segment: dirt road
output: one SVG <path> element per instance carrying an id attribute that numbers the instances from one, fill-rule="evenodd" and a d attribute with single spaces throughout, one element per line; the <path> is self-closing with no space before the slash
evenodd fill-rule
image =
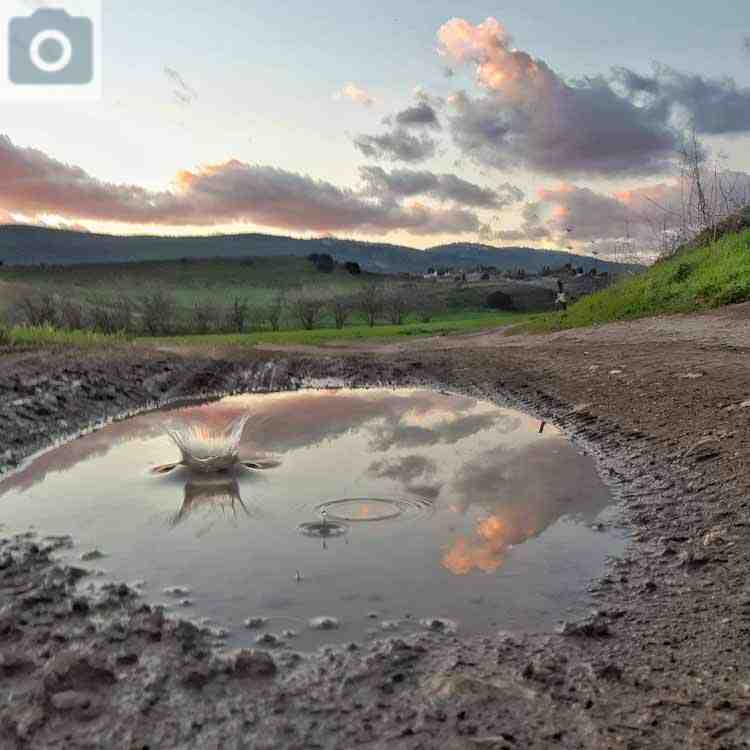
<path id="1" fill-rule="evenodd" d="M 70 593 L 77 572 L 52 568 L 40 540 L 8 539 L 0 550 L 0 690 L 0 736 L 7 747 L 384 748 L 750 748 L 750 367 L 750 305 L 741 305 L 707 315 L 657 319 L 538 337 L 507 337 L 504 332 L 365 347 L 268 349 L 242 352 L 156 352 L 137 348 L 98 355 L 16 355 L 0 360 L 0 455 L 12 464 L 59 433 L 70 433 L 98 418 L 201 393 L 296 387 L 307 378 L 335 378 L 354 385 L 379 383 L 441 385 L 486 398 L 516 403 L 565 429 L 581 448 L 597 455 L 601 472 L 622 500 L 624 522 L 632 534 L 629 548 L 591 588 L 592 609 L 559 633 L 530 636 L 490 633 L 474 640 L 433 633 L 307 656 L 284 652 L 219 656 L 201 632 L 162 618 L 120 586 L 89 602 Z"/>

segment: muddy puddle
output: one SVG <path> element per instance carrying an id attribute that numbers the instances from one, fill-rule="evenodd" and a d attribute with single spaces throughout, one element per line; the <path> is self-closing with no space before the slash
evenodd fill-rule
<path id="1" fill-rule="evenodd" d="M 312 649 L 324 643 L 363 640 L 430 627 L 467 633 L 548 630 L 588 605 L 587 584 L 603 572 L 606 557 L 621 554 L 625 540 L 609 526 L 615 515 L 612 498 L 590 457 L 582 455 L 555 429 L 516 411 L 468 398 L 425 390 L 328 390 L 232 397 L 204 406 L 150 413 L 112 425 L 43 454 L 0 485 L 0 520 L 6 530 L 51 535 L 71 534 L 76 542 L 62 557 L 97 571 L 81 585 L 95 588 L 110 580 L 136 582 L 146 601 L 163 603 L 173 614 L 202 622 L 227 644 Z M 225 425 L 247 416 L 236 465 L 219 473 L 204 473 L 179 465 L 180 451 L 164 430 L 166 423 Z"/>

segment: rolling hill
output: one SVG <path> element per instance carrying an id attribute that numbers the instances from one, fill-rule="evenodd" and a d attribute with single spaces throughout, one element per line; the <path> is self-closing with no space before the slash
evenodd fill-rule
<path id="1" fill-rule="evenodd" d="M 0 226 L 0 260 L 6 265 L 70 265 L 88 263 L 114 263 L 159 260 L 261 257 L 305 257 L 313 253 L 329 253 L 341 262 L 351 261 L 359 263 L 365 270 L 382 273 L 423 272 L 434 266 L 472 267 L 479 265 L 494 266 L 504 270 L 522 268 L 528 271 L 539 271 L 546 265 L 557 267 L 570 262 L 587 270 L 595 265 L 599 270 L 620 271 L 633 269 L 637 266 L 605 262 L 591 257 L 562 252 L 520 247 L 498 248 L 481 244 L 461 243 L 435 247 L 423 251 L 403 246 L 332 238 L 306 239 L 259 234 L 246 234 L 180 238 L 151 236 L 113 236 L 17 225 Z"/>

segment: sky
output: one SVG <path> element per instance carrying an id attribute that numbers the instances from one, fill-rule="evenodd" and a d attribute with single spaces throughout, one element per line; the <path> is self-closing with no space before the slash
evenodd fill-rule
<path id="1" fill-rule="evenodd" d="M 103 0 L 103 98 L 97 102 L 2 102 L 0 133 L 0 222 L 24 221 L 118 233 L 182 234 L 251 231 L 307 236 L 332 235 L 426 247 L 454 241 L 588 250 L 599 242 L 604 249 L 631 235 L 646 247 L 660 210 L 669 213 L 685 194 L 675 157 L 683 133 L 694 127 L 713 164 L 716 159 L 736 190 L 750 192 L 750 4 L 742 0 L 674 0 L 595 4 L 587 0 L 528 0 L 523 3 L 426 1 L 396 2 L 291 1 Z"/>

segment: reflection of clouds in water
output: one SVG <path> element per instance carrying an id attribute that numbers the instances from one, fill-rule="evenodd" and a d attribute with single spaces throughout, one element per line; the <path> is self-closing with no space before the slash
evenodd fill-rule
<path id="1" fill-rule="evenodd" d="M 375 462 L 368 468 L 368 474 L 375 477 L 389 479 L 400 482 L 406 491 L 429 500 L 435 500 L 440 494 L 442 487 L 441 483 L 428 484 L 427 481 L 437 473 L 437 466 L 435 461 L 419 455 L 411 455 L 399 459 L 385 460 Z"/>
<path id="2" fill-rule="evenodd" d="M 373 463 L 367 472 L 374 476 L 381 478 L 387 478 L 406 483 L 412 482 L 419 478 L 433 476 L 438 468 L 433 460 L 417 455 L 411 455 L 398 459 L 384 460 Z"/>
<path id="3" fill-rule="evenodd" d="M 499 569 L 504 563 L 506 552 L 511 543 L 509 539 L 511 531 L 506 521 L 497 516 L 491 516 L 477 524 L 476 532 L 472 537 L 462 536 L 457 539 L 451 548 L 444 556 L 442 562 L 443 566 L 456 575 L 466 575 L 477 569 L 487 573 L 492 573 Z"/>
<path id="4" fill-rule="evenodd" d="M 148 413 L 109 425 L 41 455 L 28 466 L 4 481 L 0 487 L 0 496 L 9 490 L 24 491 L 41 481 L 50 473 L 66 471 L 84 460 L 103 456 L 116 447 L 131 441 L 159 436 L 164 433 L 163 424 L 166 418 L 197 421 L 208 426 L 221 426 L 250 411 L 251 418 L 243 433 L 241 458 L 255 457 L 265 452 L 281 452 L 303 447 L 310 447 L 360 429 L 369 422 L 385 417 L 389 423 L 396 424 L 404 417 L 427 417 L 435 412 L 465 414 L 478 406 L 476 400 L 461 396 L 450 396 L 430 391 L 411 391 L 306 391 L 278 394 L 255 394 L 227 398 L 212 403 Z M 177 458 L 177 450 L 170 447 L 164 456 L 163 462 Z"/>
<path id="5" fill-rule="evenodd" d="M 454 444 L 477 433 L 491 428 L 500 433 L 506 434 L 515 430 L 521 425 L 519 419 L 500 413 L 489 413 L 485 414 L 475 414 L 443 421 L 430 427 L 426 427 L 405 423 L 400 419 L 386 419 L 384 425 L 379 425 L 373 429 L 372 450 L 384 452 L 393 448 L 416 447 L 443 444 Z"/>
<path id="6" fill-rule="evenodd" d="M 465 513 L 470 506 L 480 505 L 491 515 L 478 523 L 474 533 L 458 537 L 443 558 L 443 566 L 457 575 L 465 575 L 475 570 L 493 572 L 501 567 L 508 549 L 538 535 L 565 515 L 579 515 L 591 521 L 610 503 L 608 491 L 588 461 L 584 460 L 563 438 L 545 441 L 519 450 L 511 450 L 501 447 L 483 454 L 460 468 L 452 485 L 455 512 Z"/>

